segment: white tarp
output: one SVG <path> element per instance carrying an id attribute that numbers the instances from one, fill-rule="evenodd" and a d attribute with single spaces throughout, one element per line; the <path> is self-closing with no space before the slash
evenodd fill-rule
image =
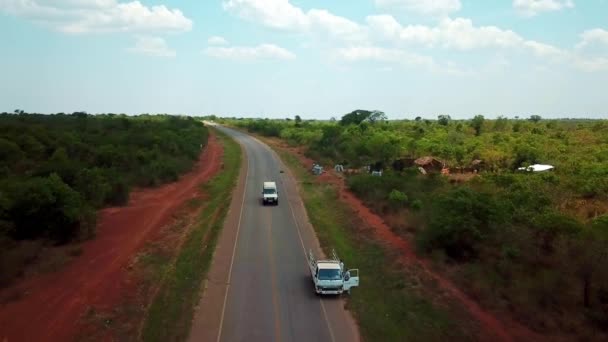
<path id="1" fill-rule="evenodd" d="M 554 169 L 554 166 L 550 165 L 539 164 L 535 164 L 527 167 L 522 167 L 518 168 L 518 170 L 535 172 L 539 172 L 548 171 Z"/>

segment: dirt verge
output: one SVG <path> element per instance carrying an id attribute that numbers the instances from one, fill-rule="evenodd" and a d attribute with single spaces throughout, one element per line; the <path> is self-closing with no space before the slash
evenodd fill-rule
<path id="1" fill-rule="evenodd" d="M 91 312 L 91 307 L 100 312 L 111 310 L 125 297 L 131 295 L 136 286 L 136 280 L 130 275 L 129 266 L 133 258 L 146 243 L 155 240 L 164 227 L 171 222 L 179 208 L 187 201 L 196 197 L 199 193 L 199 185 L 212 177 L 220 168 L 222 149 L 216 137 L 210 133 L 208 145 L 202 153 L 193 170 L 178 181 L 158 188 L 141 190 L 132 193 L 128 205 L 123 207 L 105 209 L 100 212 L 96 238 L 83 244 L 81 254 L 58 272 L 35 276 L 24 280 L 12 287 L 4 290 L 19 293 L 19 299 L 0 306 L 0 340 L 10 342 L 15 341 L 72 340 L 77 336 L 78 324 L 85 313 Z"/>

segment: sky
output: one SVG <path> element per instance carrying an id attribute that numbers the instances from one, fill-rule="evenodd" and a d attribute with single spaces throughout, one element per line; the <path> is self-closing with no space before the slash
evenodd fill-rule
<path id="1" fill-rule="evenodd" d="M 83 111 L 90 113 L 158 113 L 252 117 L 323 119 L 341 116 L 356 109 L 383 110 L 390 119 L 435 118 L 443 113 L 462 120 L 480 114 L 488 118 L 539 115 L 548 118 L 569 117 L 608 118 L 608 0 L 228 0 L 0 0 L 0 112 L 21 109 L 27 112 L 49 113 Z"/>

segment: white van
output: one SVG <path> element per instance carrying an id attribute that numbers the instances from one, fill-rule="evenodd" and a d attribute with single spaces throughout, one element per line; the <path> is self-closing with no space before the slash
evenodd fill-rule
<path id="1" fill-rule="evenodd" d="M 278 193 L 277 189 L 276 184 L 275 182 L 264 182 L 263 185 L 262 198 L 264 206 L 267 203 L 273 203 L 278 206 Z"/>

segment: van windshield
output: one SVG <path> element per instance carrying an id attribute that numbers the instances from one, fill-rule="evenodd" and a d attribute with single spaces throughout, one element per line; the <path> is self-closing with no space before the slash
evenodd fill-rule
<path id="1" fill-rule="evenodd" d="M 263 188 L 263 193 L 266 194 L 275 194 L 276 192 L 276 190 L 271 188 L 265 188 L 264 190 Z"/>
<path id="2" fill-rule="evenodd" d="M 341 278 L 340 270 L 338 269 L 320 269 L 319 272 L 318 278 L 321 280 L 340 280 Z"/>

